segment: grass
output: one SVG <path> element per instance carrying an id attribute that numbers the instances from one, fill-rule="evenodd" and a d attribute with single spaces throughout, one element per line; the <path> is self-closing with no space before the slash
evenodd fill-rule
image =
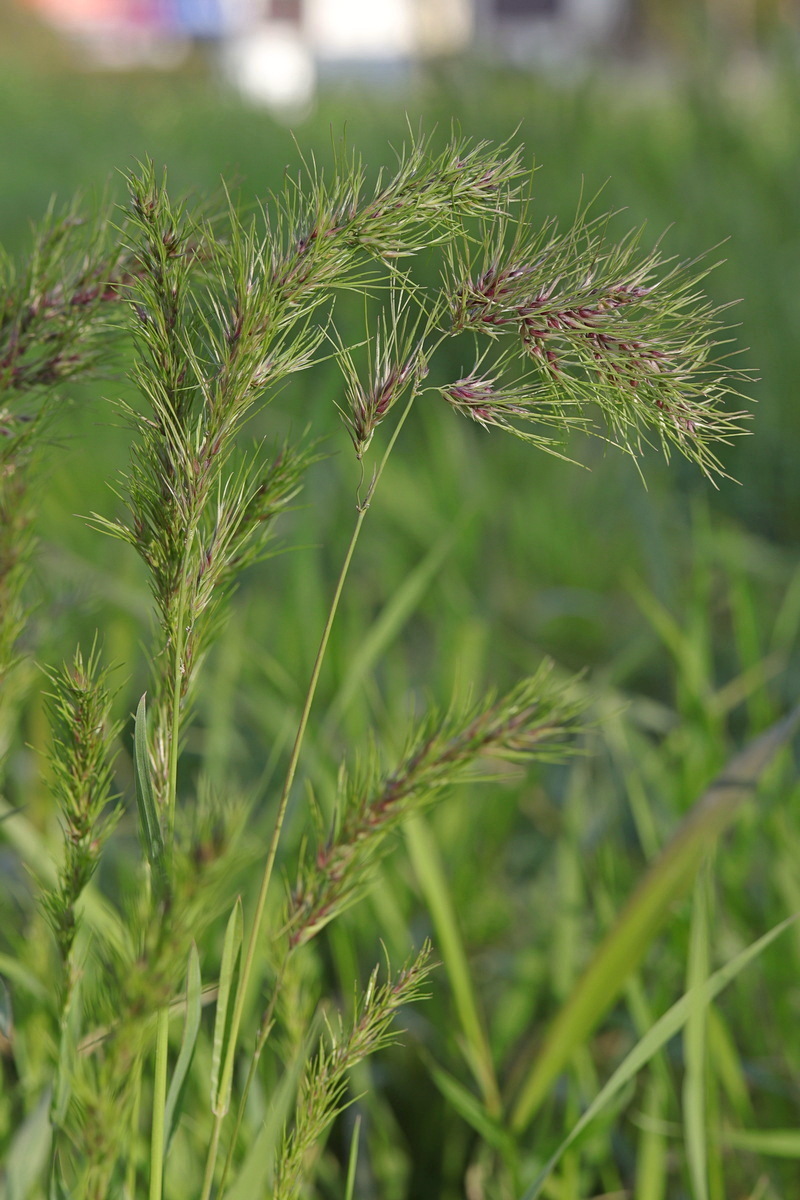
<path id="1" fill-rule="evenodd" d="M 432 933 L 442 965 L 427 986 L 430 998 L 403 1015 L 404 1042 L 354 1069 L 355 1108 L 339 1117 L 318 1168 L 319 1195 L 342 1196 L 355 1144 L 354 1195 L 433 1197 L 506 1194 L 499 1162 L 529 1186 L 618 1067 L 623 1087 L 555 1165 L 542 1194 L 567 1199 L 619 1192 L 641 1197 L 791 1196 L 797 1178 L 796 929 L 790 928 L 725 991 L 685 1003 L 686 1028 L 656 1025 L 693 982 L 697 988 L 797 909 L 797 783 L 788 751 L 776 755 L 710 855 L 711 869 L 689 901 L 686 876 L 623 971 L 603 976 L 630 897 L 654 879 L 684 816 L 739 748 L 766 730 L 795 704 L 800 579 L 790 553 L 797 515 L 791 356 L 797 303 L 788 262 L 796 168 L 789 132 L 798 97 L 781 76 L 743 113 L 707 87 L 634 105 L 626 89 L 602 82 L 560 93 L 515 78 L 478 86 L 474 72 L 443 75 L 416 106 L 444 126 L 455 115 L 470 134 L 506 135 L 525 109 L 522 137 L 543 165 L 536 187 L 547 211 L 573 211 L 582 175 L 589 195 L 609 178 L 602 205 L 624 204 L 656 234 L 675 220 L 668 246 L 693 255 L 727 235 L 726 265 L 707 281 L 716 299 L 742 294 L 736 338 L 758 369 L 755 433 L 726 458 L 744 485 L 713 491 L 649 462 L 647 494 L 629 463 L 579 444 L 591 475 L 423 410 L 387 474 L 353 562 L 349 600 L 333 632 L 304 758 L 307 787 L 324 815 L 332 810 L 340 750 L 374 728 L 398 754 L 410 704 L 447 703 L 454 681 L 505 688 L 548 651 L 568 670 L 591 664 L 598 724 L 576 762 L 487 792 L 471 787 L 424 818 L 383 862 L 369 895 L 321 936 L 323 948 L 288 985 L 280 1058 L 265 1056 L 242 1130 L 242 1177 L 254 1179 L 301 1079 L 303 1030 L 316 992 L 337 995 L 346 1013 L 356 978 L 366 985 L 382 938 L 395 965 Z M 252 567 L 234 601 L 233 617 L 210 653 L 184 752 L 182 779 L 254 804 L 237 870 L 252 906 L 251 859 L 269 837 L 273 798 L 284 770 L 353 506 L 346 451 L 313 466 L 305 501 L 287 516 L 282 536 L 302 548 Z M 212 94 L 201 74 L 178 81 L 38 78 L 22 65 L 3 75 L 4 137 L 10 139 L 5 242 L 12 245 L 52 191 L 99 185 L 132 154 L 168 161 L 175 188 L 209 189 L 231 165 L 241 170 L 247 195 L 277 185 L 283 163 L 295 157 L 287 131 Z M 123 747 L 132 745 L 132 718 L 149 670 L 138 645 L 151 607 L 145 574 L 120 545 L 101 540 L 75 515 L 114 507 L 105 484 L 126 463 L 129 438 L 95 391 L 80 392 L 54 428 L 37 527 L 42 540 L 29 595 L 38 604 L 25 646 L 43 663 L 61 663 L 102 626 L 105 660 L 127 664 L 116 675 Z M 42 756 L 49 741 L 38 679 L 30 674 L 6 766 L 6 803 L 25 812 L 3 823 L 9 940 L 0 963 L 21 1037 L 2 1062 L 16 1097 L 0 1110 L 13 1195 L 37 1195 L 33 1159 L 48 1112 L 38 1104 L 51 1070 L 52 1044 L 41 1002 L 51 947 L 24 868 L 45 880 L 60 840 Z M 344 123 L 375 168 L 402 127 L 390 109 L 367 118 L 339 94 L 297 132 L 323 161 L 330 152 L 327 125 Z M 91 928 L 113 928 L 115 905 L 136 895 L 136 814 L 130 806 L 122 817 L 85 913 Z M 336 437 L 335 375 L 325 368 L 285 395 L 289 415 L 262 425 L 275 438 L 314 425 Z M 166 1193 L 197 1177 L 197 1130 L 178 1124 L 167 1164 Z M 201 1041 L 186 1082 L 191 1097 L 207 1086 L 213 1031 L 204 994 Z M 203 983 L 219 978 L 225 922 L 215 924 L 204 949 Z M 307 829 L 301 795 L 287 811 L 286 869 Z M 653 1050 L 645 1072 L 625 1078 L 636 1045 Z M 118 787 L 132 794 L 132 763 L 124 750 L 117 762 Z M 198 845 L 214 847 L 214 821 L 199 813 Z M 171 1027 L 170 1070 L 178 1060 L 181 1020 Z M 547 1073 L 543 1051 L 561 1037 L 563 1049 Z"/>

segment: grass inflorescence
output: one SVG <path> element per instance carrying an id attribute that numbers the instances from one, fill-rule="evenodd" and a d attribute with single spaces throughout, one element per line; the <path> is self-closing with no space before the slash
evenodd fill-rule
<path id="1" fill-rule="evenodd" d="M 113 343 L 138 394 L 115 403 L 131 435 L 130 463 L 112 485 L 116 511 L 92 514 L 91 525 L 132 551 L 150 586 L 149 681 L 132 720 L 119 718 L 100 639 L 62 667 L 47 667 L 51 753 L 43 774 L 60 825 L 55 863 L 21 813 L 7 812 L 19 852 L 37 863 L 30 927 L 35 945 L 9 973 L 20 1020 L 4 1022 L 13 1098 L 3 1115 L 11 1196 L 280 1197 L 355 1194 L 358 1138 L 331 1152 L 354 1104 L 386 1115 L 370 1081 L 370 1059 L 394 1045 L 397 1013 L 450 985 L 466 1082 L 427 1054 L 421 1067 L 473 1141 L 464 1170 L 470 1196 L 535 1196 L 565 1160 L 560 1192 L 566 1196 L 574 1135 L 546 1126 L 541 1151 L 528 1134 L 546 1094 L 577 1132 L 578 1092 L 556 1093 L 556 1078 L 574 1058 L 584 1097 L 592 1031 L 635 972 L 671 904 L 691 883 L 707 850 L 791 731 L 785 723 L 737 760 L 738 782 L 724 805 L 701 804 L 666 847 L 637 809 L 653 863 L 594 955 L 579 954 L 558 972 L 561 1006 L 537 1057 L 523 1019 L 511 1068 L 485 1020 L 446 876 L 459 865 L 440 852 L 433 826 L 447 793 L 488 787 L 499 815 L 514 781 L 533 779 L 538 793 L 568 776 L 565 822 L 587 816 L 575 786 L 589 725 L 608 727 L 609 744 L 620 748 L 619 705 L 585 716 L 593 701 L 587 683 L 548 663 L 502 694 L 461 685 L 445 712 L 430 706 L 404 736 L 376 725 L 361 746 L 318 720 L 314 705 L 338 611 L 349 604 L 350 571 L 371 506 L 391 487 L 387 463 L 402 454 L 402 433 L 422 403 L 563 456 L 573 430 L 595 431 L 641 461 L 649 440 L 681 453 L 709 476 L 725 472 L 717 448 L 742 431 L 743 413 L 733 406 L 743 375 L 730 367 L 721 314 L 702 293 L 705 263 L 674 263 L 643 247 L 641 230 L 613 242 L 604 221 L 581 207 L 570 228 L 534 224 L 521 150 L 452 138 L 443 150 L 414 138 L 372 185 L 358 156 L 342 148 L 330 173 L 309 160 L 276 194 L 246 213 L 223 191 L 216 205 L 177 200 L 149 161 L 127 176 L 128 204 L 79 225 L 73 209 L 47 217 L 26 266 L 4 265 L 0 335 L 0 681 L 19 669 L 29 617 L 24 588 L 33 548 L 34 481 L 49 448 L 44 435 L 70 380 L 94 373 Z M 352 528 L 307 680 L 292 681 L 290 744 L 258 749 L 268 762 L 263 805 L 239 793 L 234 773 L 204 772 L 202 710 L 243 574 L 266 558 L 329 445 L 319 440 L 315 364 L 332 357 L 342 377 L 333 400 L 351 443 Z M 372 897 L 394 943 L 405 919 L 389 888 L 391 852 L 404 830 L 430 929 L 402 933 L 411 950 L 401 971 L 361 975 L 349 947 L 347 922 L 358 902 Z M 757 952 L 751 949 L 714 976 L 699 949 L 692 960 L 690 997 L 662 1027 L 691 1029 L 690 1107 L 697 1103 L 707 1003 Z M 305 372 L 304 406 L 275 443 L 256 433 L 263 409 Z M 639 1046 L 608 1083 L 608 1098 L 663 1046 L 638 996 Z M 0 751 L 12 742 L 17 695 L 8 687 L 0 704 Z M 363 337 L 339 317 L 345 293 L 363 301 Z M 351 975 L 326 988 L 327 956 Z M 576 863 L 559 858 L 569 889 L 580 889 Z M 281 629 L 269 629 L 269 655 L 280 649 Z M 429 932 L 443 963 L 433 976 Z M 664 1097 L 648 1098 L 656 1120 Z"/>

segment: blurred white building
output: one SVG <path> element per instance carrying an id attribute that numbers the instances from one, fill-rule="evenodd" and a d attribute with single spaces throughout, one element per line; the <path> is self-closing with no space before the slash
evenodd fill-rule
<path id="1" fill-rule="evenodd" d="M 310 101 L 319 76 L 353 77 L 385 83 L 402 77 L 418 58 L 460 52 L 468 46 L 475 32 L 473 0 L 267 0 L 253 25 L 229 42 L 225 56 L 231 76 L 249 98 L 273 105 L 303 106 Z"/>
<path id="2" fill-rule="evenodd" d="M 270 104 L 304 105 L 310 101 L 318 76 L 360 77 L 387 83 L 401 76 L 418 60 L 463 52 L 477 42 L 484 50 L 521 65 L 553 63 L 556 67 L 611 36 L 629 0 L 267 0 L 256 22 L 228 45 L 227 60 L 230 74 L 248 97 Z"/>
<path id="3" fill-rule="evenodd" d="M 505 60 L 524 66 L 535 64 L 557 68 L 570 61 L 575 61 L 588 51 L 613 39 L 631 8 L 631 0 L 473 0 L 477 38 Z"/>
<path id="4" fill-rule="evenodd" d="M 201 40 L 218 45 L 226 75 L 251 100 L 279 108 L 302 109 L 311 101 L 320 76 L 355 77 L 385 84 L 405 76 L 417 60 L 462 52 L 477 42 L 483 50 L 521 64 L 562 64 L 599 41 L 607 40 L 632 0 L 22 0 L 60 29 L 100 65 L 122 67 L 147 64 L 166 67 L 178 59 L 192 43 Z"/>

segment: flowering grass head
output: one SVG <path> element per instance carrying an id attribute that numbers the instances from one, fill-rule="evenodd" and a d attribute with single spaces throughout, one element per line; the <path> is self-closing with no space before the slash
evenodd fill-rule
<path id="1" fill-rule="evenodd" d="M 608 240 L 607 217 L 593 219 L 584 209 L 565 233 L 550 221 L 532 233 L 526 207 L 503 215 L 487 230 L 480 248 L 465 240 L 451 252 L 447 282 L 452 331 L 471 333 L 476 345 L 476 366 L 454 386 L 440 392 L 454 408 L 484 425 L 519 432 L 528 425 L 579 424 L 622 447 L 638 459 L 645 444 L 657 441 L 666 453 L 675 448 L 710 476 L 725 474 L 715 448 L 744 432 L 745 412 L 727 406 L 745 376 L 729 364 L 721 314 L 699 290 L 710 267 L 697 262 L 677 263 L 664 259 L 659 250 L 641 251 L 642 230 L 634 231 L 617 244 Z M 523 390 L 513 376 L 514 365 L 526 382 Z M 599 427 L 591 415 L 594 408 L 602 419 Z"/>

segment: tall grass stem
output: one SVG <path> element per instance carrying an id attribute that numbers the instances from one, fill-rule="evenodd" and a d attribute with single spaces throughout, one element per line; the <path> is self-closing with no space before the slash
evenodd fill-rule
<path id="1" fill-rule="evenodd" d="M 163 1189 L 164 1144 L 168 1054 L 169 1008 L 165 1005 L 159 1010 L 157 1020 L 157 1035 L 155 1059 L 154 1088 L 152 1116 L 150 1182 L 149 1200 L 161 1200 Z"/>
<path id="2" fill-rule="evenodd" d="M 222 1089 L 228 1088 L 232 1076 L 239 1031 L 269 889 L 289 800 L 320 675 L 336 613 L 365 517 L 386 464 L 413 405 L 417 391 L 416 386 L 412 391 L 373 476 L 364 499 L 358 501 L 356 519 L 337 582 L 312 670 L 281 794 L 244 959 L 233 1011 L 228 1049 L 222 1075 Z M 206 1175 L 201 1200 L 208 1200 L 219 1141 L 219 1129 L 223 1116 L 215 1113 L 214 1130 L 207 1160 Z"/>
<path id="3" fill-rule="evenodd" d="M 181 565 L 178 617 L 175 626 L 173 693 L 171 699 L 171 726 L 166 804 L 167 838 L 167 855 L 171 853 L 177 798 L 177 778 L 180 735 L 183 643 L 186 614 L 186 550 Z M 150 1200 L 161 1200 L 163 1185 L 163 1168 L 165 1156 L 165 1123 L 168 1069 L 169 1008 L 166 1004 L 158 1013 L 152 1122 Z"/>

